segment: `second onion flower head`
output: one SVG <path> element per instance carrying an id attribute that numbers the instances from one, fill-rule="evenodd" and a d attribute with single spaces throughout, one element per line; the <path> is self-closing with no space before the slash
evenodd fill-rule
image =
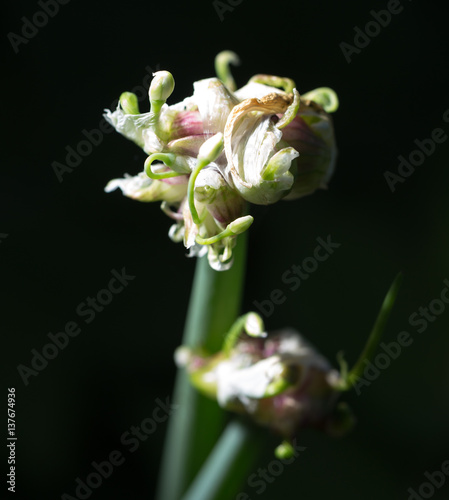
<path id="1" fill-rule="evenodd" d="M 321 429 L 334 436 L 342 435 L 352 427 L 354 420 L 352 413 L 345 403 L 339 401 L 344 381 L 341 375 L 305 338 L 292 328 L 267 333 L 261 317 L 251 311 L 237 320 L 226 336 L 221 351 L 212 355 L 199 348 L 192 349 L 185 346 L 178 348 L 175 354 L 177 365 L 186 369 L 192 384 L 205 395 L 216 400 L 221 407 L 227 410 L 245 415 L 258 424 L 270 429 L 285 440 L 276 453 L 284 451 L 303 428 L 310 427 Z"/>

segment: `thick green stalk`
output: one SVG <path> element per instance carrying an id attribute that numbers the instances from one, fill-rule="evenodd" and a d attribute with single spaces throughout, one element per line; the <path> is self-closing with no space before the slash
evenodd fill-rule
<path id="1" fill-rule="evenodd" d="M 160 481 L 157 494 L 157 500 L 179 500 L 201 467 L 220 435 L 224 425 L 225 414 L 215 402 L 198 393 L 191 385 L 185 371 L 180 369 L 176 378 L 173 401 L 180 406 L 170 419 L 160 473 Z M 206 256 L 198 260 L 193 284 L 182 344 L 192 348 L 202 346 L 211 353 L 220 350 L 226 333 L 237 318 L 240 308 L 246 260 L 246 234 L 238 236 L 238 242 L 234 251 L 234 263 L 229 271 L 217 272 L 210 268 Z"/>
<path id="2" fill-rule="evenodd" d="M 209 457 L 196 477 L 182 500 L 227 500 L 236 498 L 239 488 L 243 487 L 244 480 L 248 474 L 248 470 L 254 463 L 256 458 L 262 449 L 265 441 L 262 429 L 250 424 L 236 419 L 229 423 Z"/>

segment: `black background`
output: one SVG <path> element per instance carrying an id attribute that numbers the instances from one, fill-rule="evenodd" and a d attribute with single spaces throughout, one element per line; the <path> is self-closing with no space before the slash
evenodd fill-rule
<path id="1" fill-rule="evenodd" d="M 185 257 L 185 249 L 166 238 L 170 223 L 157 206 L 135 202 L 115 193 L 107 195 L 102 190 L 110 178 L 140 172 L 146 155 L 115 132 L 106 135 L 60 183 L 51 164 L 65 161 L 67 145 L 75 148 L 84 137 L 81 131 L 100 127 L 103 108 L 110 108 L 122 91 L 148 84 L 149 70 L 171 70 L 177 83 L 169 104 L 191 95 L 193 81 L 214 76 L 213 59 L 221 49 L 235 50 L 243 62 L 233 73 L 240 87 L 256 72 L 293 77 L 300 93 L 325 85 L 336 89 L 341 105 L 334 117 L 339 153 L 337 168 L 328 190 L 303 199 L 254 209 L 256 221 L 250 231 L 247 277 L 242 311 L 253 309 L 253 301 L 267 299 L 274 288 L 281 288 L 287 298 L 267 320 L 268 330 L 290 325 L 302 331 L 331 361 L 342 348 L 350 362 L 354 362 L 372 325 L 384 295 L 398 270 L 404 273 L 404 283 L 385 338 L 392 342 L 403 329 L 410 333 L 414 342 L 369 386 L 345 396 L 358 418 L 357 428 L 344 440 L 334 440 L 316 432 L 304 431 L 300 441 L 308 450 L 261 494 L 248 487 L 249 498 L 277 498 L 288 493 L 303 499 L 407 499 L 409 486 L 418 489 L 426 471 L 436 471 L 449 456 L 448 353 L 448 314 L 446 310 L 420 334 L 409 323 L 409 315 L 439 296 L 449 275 L 448 141 L 443 142 L 392 194 L 383 175 L 386 170 L 397 172 L 399 155 L 408 156 L 416 147 L 413 140 L 429 138 L 435 128 L 449 129 L 441 117 L 449 107 L 447 25 L 435 2 L 402 1 L 403 10 L 348 63 L 339 44 L 354 43 L 354 27 L 364 28 L 373 10 L 385 9 L 387 1 L 241 2 L 219 16 L 212 2 L 69 2 L 15 53 L 7 33 L 21 34 L 23 20 L 42 10 L 36 2 L 10 1 L 3 9 L 3 144 L 0 233 L 9 235 L 0 240 L 2 307 L 1 322 L 4 362 L 3 404 L 6 409 L 7 387 L 17 388 L 17 498 L 60 498 L 63 493 L 74 495 L 75 480 L 92 472 L 92 461 L 104 461 L 112 450 L 122 450 L 126 459 L 90 498 L 148 499 L 153 496 L 166 427 L 164 423 L 132 454 L 119 442 L 122 434 L 152 414 L 156 399 L 170 396 L 175 373 L 172 354 L 181 337 L 195 262 Z M 78 321 L 82 332 L 25 386 L 16 366 L 30 366 L 32 349 L 43 350 L 50 332 L 61 332 L 68 321 Z M 123 269 L 136 278 L 89 325 L 75 313 L 79 304 L 108 285 L 112 269 Z M 282 281 L 281 274 L 313 253 L 317 238 L 329 235 L 342 246 L 293 292 Z M 449 478 L 433 498 L 448 498 Z"/>

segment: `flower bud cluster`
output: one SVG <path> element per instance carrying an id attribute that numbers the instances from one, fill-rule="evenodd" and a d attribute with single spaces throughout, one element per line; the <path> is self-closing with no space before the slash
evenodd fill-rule
<path id="1" fill-rule="evenodd" d="M 312 427 L 324 429 L 332 434 L 344 432 L 350 414 L 346 412 L 346 419 L 342 419 L 342 407 L 338 406 L 340 375 L 321 354 L 295 330 L 285 329 L 268 334 L 264 332 L 263 321 L 256 313 L 249 313 L 238 320 L 229 333 L 220 352 L 210 356 L 182 347 L 178 349 L 175 356 L 178 365 L 185 367 L 194 386 L 206 395 L 217 400 L 220 406 L 228 410 L 250 416 L 256 423 L 268 427 L 285 438 L 291 440 L 303 427 Z"/>

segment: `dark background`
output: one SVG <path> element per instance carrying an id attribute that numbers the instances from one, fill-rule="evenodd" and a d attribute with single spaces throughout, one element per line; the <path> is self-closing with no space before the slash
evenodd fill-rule
<path id="1" fill-rule="evenodd" d="M 372 18 L 370 10 L 386 9 L 387 1 L 242 2 L 219 16 L 212 2 L 69 2 L 15 54 L 6 35 L 21 32 L 23 21 L 43 9 L 35 2 L 12 1 L 3 6 L 3 66 L 1 200 L 0 247 L 4 384 L 2 404 L 6 407 L 7 387 L 17 388 L 17 498 L 60 498 L 63 493 L 74 495 L 76 477 L 83 479 L 92 471 L 91 461 L 104 461 L 112 450 L 122 450 L 126 459 L 90 498 L 149 499 L 153 496 L 166 426 L 162 423 L 134 453 L 128 453 L 119 440 L 123 433 L 152 415 L 156 399 L 169 397 L 176 371 L 171 357 L 181 338 L 195 261 L 186 258 L 183 246 L 168 241 L 169 221 L 158 208 L 102 191 L 109 178 L 140 172 L 146 155 L 115 132 L 106 135 L 83 161 L 59 183 L 51 163 L 65 163 L 66 145 L 75 148 L 84 137 L 81 131 L 99 128 L 103 108 L 109 108 L 122 92 L 148 83 L 148 67 L 172 71 L 177 85 L 169 103 L 174 103 L 191 94 L 193 81 L 214 76 L 213 61 L 219 51 L 230 48 L 239 54 L 243 64 L 233 72 L 240 87 L 256 72 L 293 77 L 301 93 L 323 85 L 336 89 L 341 105 L 334 119 L 340 155 L 329 189 L 303 199 L 254 209 L 256 221 L 249 233 L 248 271 L 242 311 L 253 309 L 253 301 L 265 299 L 275 287 L 284 291 L 287 298 L 266 321 L 269 330 L 289 325 L 301 330 L 334 363 L 336 353 L 343 349 L 349 362 L 354 362 L 369 332 L 383 298 L 397 271 L 404 271 L 403 285 L 385 336 L 392 342 L 403 329 L 410 333 L 414 342 L 358 396 L 353 392 L 345 396 L 359 420 L 356 429 L 344 440 L 334 440 L 319 432 L 305 431 L 299 439 L 308 450 L 259 496 L 249 487 L 250 498 L 278 498 L 288 493 L 303 499 L 408 499 L 408 487 L 418 488 L 425 479 L 424 472 L 437 470 L 449 458 L 448 311 L 441 313 L 421 334 L 409 324 L 409 315 L 439 296 L 449 275 L 448 141 L 443 142 L 392 194 L 383 176 L 386 170 L 397 172 L 399 155 L 407 156 L 438 127 L 449 131 L 441 116 L 449 107 L 447 25 L 435 2 L 402 1 L 403 10 L 348 63 L 339 45 L 343 42 L 353 44 L 355 26 L 363 29 Z M 25 386 L 16 366 L 30 366 L 32 349 L 43 350 L 49 332 L 61 332 L 68 321 L 78 321 L 82 332 Z M 329 235 L 342 246 L 294 293 L 280 280 L 283 272 L 313 254 L 317 238 Z M 108 285 L 112 269 L 123 269 L 136 278 L 89 325 L 75 313 L 79 304 Z M 449 478 L 433 499 L 449 497 Z M 260 461 L 266 464 L 273 458 L 269 454 Z"/>

